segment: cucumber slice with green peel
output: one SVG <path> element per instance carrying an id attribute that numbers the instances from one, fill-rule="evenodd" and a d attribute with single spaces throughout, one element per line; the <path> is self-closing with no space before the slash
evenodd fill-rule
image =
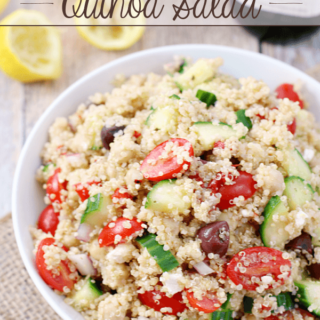
<path id="1" fill-rule="evenodd" d="M 305 180 L 299 177 L 294 176 L 290 176 L 285 179 L 285 183 L 286 187 L 284 191 L 284 195 L 288 197 L 288 203 L 290 210 L 294 210 L 298 207 L 300 207 L 308 201 L 310 202 L 311 201 L 313 197 L 314 191 L 310 184 L 306 183 Z"/>
<path id="2" fill-rule="evenodd" d="M 174 94 L 172 95 L 168 98 L 177 99 L 175 100 L 180 100 L 181 99 L 178 95 Z"/>
<path id="3" fill-rule="evenodd" d="M 83 307 L 89 307 L 92 302 L 103 294 L 103 293 L 99 288 L 92 278 L 91 279 L 90 277 L 85 280 L 84 284 L 80 290 L 75 292 L 75 293 L 72 297 L 75 302 L 75 303 L 79 304 Z"/>
<path id="4" fill-rule="evenodd" d="M 180 66 L 178 72 L 178 73 L 182 74 L 184 71 L 184 69 L 187 65 L 187 63 L 184 59 L 183 62 Z"/>
<path id="5" fill-rule="evenodd" d="M 195 88 L 196 86 L 201 84 L 208 80 L 212 79 L 214 76 L 216 71 L 215 68 L 213 68 L 209 62 L 203 59 L 201 59 L 196 62 L 188 69 L 176 78 L 176 85 L 183 90 Z"/>
<path id="6" fill-rule="evenodd" d="M 152 111 L 148 117 L 145 122 L 145 124 L 149 127 L 153 126 L 153 128 L 158 129 L 164 129 L 168 131 L 172 128 L 173 128 L 177 121 L 177 116 L 175 112 L 170 106 L 167 106 L 162 108 L 158 108 Z"/>
<path id="7" fill-rule="evenodd" d="M 243 123 L 243 125 L 247 127 L 250 130 L 252 127 L 252 123 L 250 118 L 245 115 L 245 111 L 247 110 L 241 109 L 243 110 L 239 110 L 236 112 L 237 118 L 236 123 Z"/>
<path id="8" fill-rule="evenodd" d="M 81 219 L 81 224 L 84 223 L 89 225 L 93 227 L 98 226 L 102 226 L 104 222 L 106 222 L 108 215 L 108 205 L 112 204 L 111 198 L 103 195 L 100 193 L 88 198 L 87 206 L 85 211 Z"/>
<path id="9" fill-rule="evenodd" d="M 226 310 L 231 309 L 230 306 L 230 302 L 232 295 L 233 294 L 227 293 L 227 299 L 224 303 L 220 308 L 222 310 Z"/>
<path id="10" fill-rule="evenodd" d="M 299 302 L 307 308 L 311 307 L 312 309 L 312 313 L 318 316 L 320 316 L 320 281 L 314 281 L 310 279 L 305 279 L 307 280 L 295 281 L 294 283 L 298 288 L 297 295 L 294 297 L 299 300 Z"/>
<path id="11" fill-rule="evenodd" d="M 294 302 L 292 300 L 290 293 L 287 292 L 281 293 L 278 295 L 274 297 L 278 300 L 277 301 L 278 308 L 283 307 L 286 311 L 289 310 L 294 309 Z"/>
<path id="12" fill-rule="evenodd" d="M 47 163 L 49 164 L 44 165 L 42 171 L 43 172 L 47 172 L 49 168 L 50 165 L 54 165 L 52 166 L 56 167 L 56 164 L 51 163 Z"/>
<path id="13" fill-rule="evenodd" d="M 292 150 L 285 150 L 284 152 L 284 156 L 283 167 L 286 171 L 289 176 L 297 176 L 305 180 L 310 181 L 312 172 L 310 167 L 308 163 L 305 161 L 300 152 L 296 149 Z"/>
<path id="14" fill-rule="evenodd" d="M 164 180 L 157 183 L 148 194 L 146 203 L 144 208 L 148 209 L 163 212 L 167 212 L 169 213 L 177 210 L 179 213 L 183 213 L 191 207 L 191 201 L 187 202 L 183 200 L 183 197 L 188 195 L 186 191 L 181 187 L 176 185 L 176 179 L 171 179 L 169 180 Z"/>
<path id="15" fill-rule="evenodd" d="M 263 242 L 266 247 L 275 247 L 281 249 L 283 249 L 288 239 L 289 241 L 289 233 L 285 229 L 287 222 L 281 220 L 282 216 L 286 218 L 289 212 L 288 210 L 281 200 L 279 196 L 273 196 L 270 200 L 265 208 L 264 213 L 264 221 L 260 227 L 260 231 L 261 237 Z"/>
<path id="16" fill-rule="evenodd" d="M 253 305 L 254 303 L 254 299 L 250 297 L 246 296 L 244 296 L 243 302 L 244 308 L 244 312 L 247 313 L 251 314 L 252 312 Z"/>
<path id="17" fill-rule="evenodd" d="M 313 246 L 318 247 L 320 247 L 320 227 L 317 227 L 313 232 L 317 235 L 312 237 L 312 242 Z"/>
<path id="18" fill-rule="evenodd" d="M 199 140 L 201 145 L 206 151 L 214 149 L 213 148 L 213 146 L 215 142 L 220 141 L 224 141 L 232 137 L 237 136 L 237 134 L 235 130 L 230 126 L 222 123 L 218 124 L 214 124 L 210 122 L 197 122 L 193 125 L 195 129 L 195 130 L 198 135 Z"/>
<path id="19" fill-rule="evenodd" d="M 137 238 L 136 237 L 136 241 L 142 245 L 143 247 L 147 249 L 149 253 L 156 261 L 159 266 L 163 272 L 167 272 L 179 266 L 179 263 L 172 253 L 170 251 L 166 251 L 163 249 L 163 245 L 161 245 L 157 242 L 156 238 L 156 234 L 147 234 L 147 235 Z"/>
<path id="20" fill-rule="evenodd" d="M 210 106 L 214 106 L 214 105 L 217 100 L 216 95 L 210 92 L 199 89 L 196 94 L 196 96 L 201 102 L 206 103 L 208 109 Z"/>
<path id="21" fill-rule="evenodd" d="M 283 307 L 286 311 L 294 308 L 294 303 L 292 300 L 290 293 L 286 292 L 283 292 L 276 296 L 272 296 L 276 298 L 278 308 Z M 252 313 L 253 303 L 254 305 L 254 299 L 250 297 L 245 296 L 243 300 L 244 308 L 244 312 L 247 313 Z M 273 310 L 272 313 L 274 312 Z"/>
<path id="22" fill-rule="evenodd" d="M 98 114 L 91 114 L 89 113 L 88 117 L 85 118 L 85 121 L 82 126 L 83 126 L 83 132 L 87 133 L 83 136 L 83 137 L 88 146 L 88 150 L 92 150 L 93 147 L 97 148 L 101 146 L 102 147 L 101 135 L 100 134 L 104 124 L 102 116 Z"/>
<path id="23" fill-rule="evenodd" d="M 232 310 L 219 310 L 209 314 L 208 316 L 208 320 L 231 320 L 232 318 Z"/>

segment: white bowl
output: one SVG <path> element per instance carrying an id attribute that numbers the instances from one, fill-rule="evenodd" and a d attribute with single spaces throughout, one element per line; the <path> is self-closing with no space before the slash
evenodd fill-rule
<path id="1" fill-rule="evenodd" d="M 163 64 L 172 60 L 173 55 L 183 55 L 190 56 L 194 59 L 203 58 L 223 57 L 225 62 L 221 70 L 238 78 L 251 76 L 255 78 L 264 80 L 272 90 L 282 83 L 286 82 L 293 83 L 301 79 L 304 85 L 304 94 L 310 105 L 310 109 L 320 120 L 320 83 L 298 70 L 277 60 L 260 54 L 228 47 L 209 45 L 180 45 L 174 46 L 161 47 L 132 54 L 107 64 L 90 73 L 79 80 L 63 92 L 42 115 L 34 127 L 25 144 L 18 163 L 14 180 L 12 204 L 14 229 L 17 242 L 25 267 L 39 291 L 55 311 L 65 320 L 84 320 L 81 315 L 63 302 L 63 298 L 55 294 L 41 279 L 35 267 L 32 241 L 28 227 L 35 224 L 41 211 L 45 206 L 43 200 L 44 192 L 35 179 L 35 172 L 41 163 L 39 155 L 48 136 L 48 128 L 54 121 L 56 117 L 71 115 L 80 103 L 86 101 L 87 97 L 97 92 L 106 92 L 112 89 L 111 81 L 116 74 L 121 73 L 128 75 L 152 72 L 163 73 Z"/>

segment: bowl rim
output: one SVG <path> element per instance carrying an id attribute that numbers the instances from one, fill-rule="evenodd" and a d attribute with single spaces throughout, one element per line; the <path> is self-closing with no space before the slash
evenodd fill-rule
<path id="1" fill-rule="evenodd" d="M 208 49 L 213 50 L 215 49 L 229 53 L 235 53 L 237 54 L 260 59 L 262 63 L 265 61 L 269 61 L 280 68 L 285 68 L 292 71 L 300 77 L 319 87 L 320 83 L 310 76 L 296 68 L 272 57 L 254 51 L 250 51 L 243 49 L 218 45 L 206 44 L 181 44 L 179 45 L 175 45 L 163 46 L 140 51 L 123 56 L 107 63 L 86 74 L 69 86 L 61 93 L 58 96 L 42 114 L 30 132 L 20 154 L 14 176 L 12 194 L 12 216 L 15 238 L 23 263 L 28 273 L 36 287 L 42 296 L 58 315 L 63 319 L 67 319 L 64 311 L 60 308 L 58 304 L 47 295 L 37 277 L 37 272 L 34 266 L 29 260 L 25 249 L 23 240 L 19 233 L 19 226 L 18 221 L 19 217 L 17 209 L 17 196 L 20 177 L 23 173 L 22 171 L 24 159 L 29 151 L 29 147 L 35 136 L 41 124 L 55 107 L 56 108 L 59 104 L 68 94 L 71 91 L 81 84 L 108 68 L 114 67 L 132 59 L 150 55 L 172 50 L 173 49 L 179 51 L 191 49 L 204 50 Z"/>

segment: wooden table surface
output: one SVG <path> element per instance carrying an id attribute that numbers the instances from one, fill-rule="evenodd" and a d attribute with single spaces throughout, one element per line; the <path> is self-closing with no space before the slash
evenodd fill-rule
<path id="1" fill-rule="evenodd" d="M 231 46 L 263 53 L 286 62 L 314 76 L 320 81 L 320 31 L 307 40 L 291 46 L 273 45 L 261 42 L 241 27 L 149 27 L 141 40 L 128 50 L 117 52 L 104 52 L 93 47 L 81 39 L 74 27 L 60 27 L 63 46 L 63 59 L 64 69 L 62 77 L 55 81 L 30 84 L 22 84 L 11 79 L 0 73 L 0 143 L 1 147 L 0 160 L 0 175 L 1 179 L 0 186 L 0 217 L 10 212 L 11 208 L 11 192 L 15 168 L 21 149 L 37 119 L 59 94 L 82 76 L 108 62 L 133 52 L 155 47 L 167 45 L 193 43 L 213 44 Z"/>

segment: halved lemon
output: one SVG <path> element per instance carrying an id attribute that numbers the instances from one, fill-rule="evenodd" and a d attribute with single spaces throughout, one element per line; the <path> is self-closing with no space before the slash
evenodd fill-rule
<path id="1" fill-rule="evenodd" d="M 58 31 L 55 27 L 39 26 L 38 25 L 48 25 L 53 24 L 43 14 L 37 11 L 20 9 L 15 11 L 3 19 L 0 24 L 5 25 L 23 25 L 21 26 L 14 26 L 0 27 L 0 67 L 4 73 L 17 80 L 23 82 L 33 82 L 43 80 L 56 79 L 61 75 L 62 65 L 62 57 L 61 40 Z M 26 25 L 37 25 L 34 27 Z"/>
<path id="2" fill-rule="evenodd" d="M 0 14 L 3 12 L 9 2 L 9 0 L 0 0 Z"/>
<path id="3" fill-rule="evenodd" d="M 123 50 L 129 48 L 141 38 L 145 30 L 146 18 L 141 14 L 136 18 L 120 18 L 121 5 L 117 3 L 114 12 L 113 18 L 104 19 L 100 17 L 97 20 L 92 17 L 88 19 L 83 16 L 80 18 L 75 18 L 76 27 L 79 33 L 84 39 L 97 48 L 104 50 Z M 92 11 L 94 5 L 96 5 L 96 1 L 90 0 L 88 7 L 88 12 Z M 80 2 L 80 7 L 79 12 L 83 12 L 84 2 L 79 0 L 75 6 L 77 9 Z M 104 10 L 108 10 L 106 2 L 99 0 L 97 5 L 98 9 L 104 3 Z M 133 25 L 131 26 L 120 26 L 122 25 Z M 126 2 L 128 6 L 128 1 Z"/>

